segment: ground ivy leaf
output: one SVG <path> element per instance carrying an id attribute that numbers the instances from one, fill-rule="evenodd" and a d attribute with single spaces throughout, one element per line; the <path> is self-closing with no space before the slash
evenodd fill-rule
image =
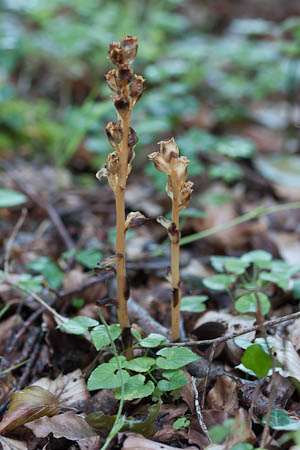
<path id="1" fill-rule="evenodd" d="M 261 272 L 259 276 L 260 279 L 262 280 L 271 282 L 275 284 L 284 290 L 288 290 L 289 289 L 290 279 L 290 275 L 284 271 L 272 271 L 270 272 Z"/>
<path id="2" fill-rule="evenodd" d="M 166 343 L 167 342 L 167 338 L 164 336 L 160 334 L 154 333 L 150 333 L 149 336 L 141 340 L 140 340 L 139 344 L 143 347 L 148 348 L 154 348 L 160 345 L 162 345 Z"/>
<path id="3" fill-rule="evenodd" d="M 256 295 L 253 293 L 249 293 L 251 294 L 246 294 L 240 297 L 235 303 L 235 308 L 238 312 L 243 313 L 247 313 L 251 312 L 255 313 L 257 310 L 257 302 Z M 270 310 L 271 305 L 269 300 L 266 294 L 260 292 L 257 295 L 259 299 L 260 303 L 261 311 L 263 315 L 267 314 Z"/>
<path id="4" fill-rule="evenodd" d="M 115 364 L 105 363 L 98 366 L 91 374 L 88 380 L 87 386 L 88 390 L 106 389 L 110 389 L 117 388 L 121 386 L 121 380 L 119 370 Z M 129 380 L 129 375 L 127 371 L 123 370 L 122 371 L 123 382 L 125 383 Z"/>
<path id="5" fill-rule="evenodd" d="M 143 398 L 148 396 L 152 394 L 154 390 L 154 384 L 152 381 L 148 381 L 145 385 L 145 376 L 141 375 L 142 374 L 138 374 L 130 377 L 128 381 L 124 385 L 124 400 L 131 400 L 139 398 Z M 115 392 L 115 396 L 117 399 L 121 399 L 121 389 Z"/>
<path id="6" fill-rule="evenodd" d="M 78 335 L 86 333 L 90 327 L 94 327 L 100 324 L 99 323 L 98 321 L 88 317 L 78 316 L 74 318 L 69 320 L 62 325 L 63 328 L 70 333 Z"/>
<path id="7" fill-rule="evenodd" d="M 58 414 L 60 409 L 60 405 L 57 397 L 47 390 L 38 386 L 28 386 L 22 390 L 12 394 L 7 414 L 0 424 L 0 433 L 7 432 L 19 427 L 26 423 L 44 416 L 52 416 Z"/>
<path id="8" fill-rule="evenodd" d="M 95 346 L 97 351 L 99 351 L 102 347 L 110 345 L 110 339 L 107 333 L 106 329 L 104 325 L 99 325 L 92 330 L 90 334 L 91 334 L 92 339 L 93 343 Z M 121 329 L 119 324 L 113 324 L 109 326 L 110 333 L 113 340 L 117 339 L 121 334 Z"/>
<path id="9" fill-rule="evenodd" d="M 227 290 L 230 286 L 235 280 L 235 276 L 231 275 L 222 274 L 219 274 L 208 277 L 207 277 L 202 280 L 204 285 L 210 289 L 217 290 Z"/>
<path id="10" fill-rule="evenodd" d="M 13 190 L 0 187 L 0 208 L 6 208 L 16 206 L 27 202 L 27 197 L 22 193 L 18 191 Z"/>
<path id="11" fill-rule="evenodd" d="M 195 296 L 188 296 L 182 297 L 180 310 L 182 311 L 197 312 L 201 312 L 206 310 L 206 306 L 204 303 L 208 298 L 208 296 L 202 295 L 197 295 Z"/>
<path id="12" fill-rule="evenodd" d="M 270 427 L 276 430 L 288 431 L 295 430 L 299 430 L 300 428 L 300 421 L 292 418 L 287 414 L 287 412 L 281 409 L 273 409 L 271 413 L 270 422 Z M 266 419 L 266 415 L 263 419 L 263 423 L 265 423 Z"/>
<path id="13" fill-rule="evenodd" d="M 270 355 L 265 352 L 259 344 L 253 344 L 246 349 L 241 359 L 242 362 L 245 367 L 253 371 L 257 376 L 262 377 L 266 376 L 272 367 L 272 359 Z"/>
<path id="14" fill-rule="evenodd" d="M 125 366 L 126 369 L 131 370 L 137 372 L 147 372 L 155 363 L 155 359 L 150 357 L 139 357 L 133 359 L 129 361 L 126 361 Z"/>
<path id="15" fill-rule="evenodd" d="M 180 417 L 173 423 L 173 427 L 176 431 L 177 430 L 183 427 L 188 427 L 190 423 L 190 420 L 188 418 L 184 417 Z"/>
<path id="16" fill-rule="evenodd" d="M 242 255 L 241 260 L 244 262 L 253 263 L 258 265 L 261 263 L 267 262 L 272 260 L 272 255 L 269 253 L 263 250 L 253 250 Z"/>
<path id="17" fill-rule="evenodd" d="M 168 348 L 164 348 L 158 351 L 157 354 L 159 356 L 156 361 L 157 367 L 164 369 L 178 369 L 187 365 L 192 362 L 200 359 L 200 357 L 192 352 L 192 351 L 184 347 L 172 347 Z"/>
<path id="18" fill-rule="evenodd" d="M 157 386 L 161 391 L 172 391 L 179 388 L 188 383 L 188 379 L 186 375 L 183 371 L 184 370 L 179 370 L 173 371 L 173 370 L 169 372 L 163 372 L 163 376 L 168 379 L 166 380 L 160 380 Z"/>

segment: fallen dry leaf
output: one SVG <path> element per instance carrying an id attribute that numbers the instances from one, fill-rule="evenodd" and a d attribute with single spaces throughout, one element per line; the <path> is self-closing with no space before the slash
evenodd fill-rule
<path id="1" fill-rule="evenodd" d="M 102 447 L 100 447 L 101 438 L 98 436 L 93 436 L 79 441 L 77 444 L 79 446 L 80 450 L 98 450 Z M 77 450 L 77 448 L 75 449 L 74 447 L 74 450 Z"/>
<path id="2" fill-rule="evenodd" d="M 5 433 L 43 416 L 52 416 L 58 414 L 60 407 L 58 399 L 50 392 L 38 386 L 28 386 L 22 390 L 12 394 L 7 414 L 0 424 L 0 433 Z"/>
<path id="3" fill-rule="evenodd" d="M 221 375 L 216 377 L 216 382 L 213 388 L 209 392 L 206 399 L 209 410 L 210 409 L 222 410 L 230 414 L 234 414 L 238 411 L 239 403 L 237 394 L 237 390 L 236 383 L 231 377 L 225 375 Z"/>
<path id="4" fill-rule="evenodd" d="M 279 373 L 283 376 L 290 376 L 295 378 L 300 382 L 300 358 L 293 345 L 291 341 L 287 339 L 283 339 L 278 336 L 275 337 L 274 349 L 277 355 L 277 358 L 282 365 L 284 366 L 285 370 Z"/>
<path id="5" fill-rule="evenodd" d="M 96 435 L 95 431 L 89 426 L 83 417 L 72 412 L 67 412 L 58 416 L 50 417 L 43 417 L 33 421 L 33 422 L 26 424 L 27 427 L 31 429 L 35 436 L 40 437 L 45 437 L 52 432 L 55 438 L 61 438 L 63 437 L 75 441 L 88 438 Z"/>
<path id="6" fill-rule="evenodd" d="M 140 435 L 132 433 L 133 434 L 126 433 L 126 436 L 128 436 L 125 440 L 123 444 L 122 449 L 135 450 L 178 450 L 181 448 L 177 447 L 173 447 L 157 442 L 149 440 Z M 194 446 L 190 446 L 185 448 L 187 449 L 185 450 L 198 450 L 198 448 Z"/>
<path id="7" fill-rule="evenodd" d="M 12 439 L 6 438 L 2 436 L 0 436 L 0 443 L 2 447 L 2 450 L 26 450 L 28 449 L 27 445 L 23 442 Z"/>
<path id="8" fill-rule="evenodd" d="M 45 377 L 38 380 L 34 383 L 35 386 L 39 386 L 47 390 L 56 396 L 60 403 L 69 406 L 80 401 L 84 401 L 90 398 L 90 395 L 86 387 L 86 383 L 83 377 L 80 368 L 76 370 L 65 375 L 59 375 L 56 379 L 52 380 Z"/>
<path id="9" fill-rule="evenodd" d="M 300 348 L 300 318 L 298 318 L 290 325 L 287 328 L 289 334 L 288 335 L 289 339 L 292 343 L 295 348 L 295 349 L 297 352 Z"/>

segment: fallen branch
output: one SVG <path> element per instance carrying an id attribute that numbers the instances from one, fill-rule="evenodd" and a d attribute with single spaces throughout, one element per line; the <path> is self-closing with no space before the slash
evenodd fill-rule
<path id="1" fill-rule="evenodd" d="M 191 341 L 175 343 L 168 343 L 161 346 L 163 347 L 186 347 L 204 345 L 219 344 L 235 338 L 236 337 L 261 329 L 263 327 L 272 327 L 280 323 L 291 321 L 296 319 L 300 317 L 300 311 L 271 320 L 262 323 L 246 329 L 227 335 L 223 336 L 213 339 L 197 341 Z"/>

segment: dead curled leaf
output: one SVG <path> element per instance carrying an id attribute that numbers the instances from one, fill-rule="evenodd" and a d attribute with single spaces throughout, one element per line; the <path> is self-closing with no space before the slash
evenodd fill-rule
<path id="1" fill-rule="evenodd" d="M 28 446 L 24 443 L 26 442 L 19 441 L 12 439 L 6 438 L 2 436 L 0 436 L 0 445 L 2 446 L 2 450 L 27 450 Z"/>
<path id="2" fill-rule="evenodd" d="M 300 381 L 300 358 L 291 341 L 287 339 L 283 339 L 276 335 L 275 340 L 274 349 L 276 353 L 277 358 L 282 365 L 284 366 L 285 370 L 280 374 L 283 376 L 289 376 L 294 378 Z"/>
<path id="3" fill-rule="evenodd" d="M 173 447 L 157 442 L 152 441 L 147 439 L 140 435 L 133 433 L 126 433 L 126 436 L 128 436 L 125 440 L 123 444 L 122 449 L 127 450 L 125 449 L 132 450 L 179 450 L 179 448 L 177 447 Z M 190 446 L 185 448 L 188 450 L 196 450 L 199 448 L 194 446 Z"/>
<path id="4" fill-rule="evenodd" d="M 30 428 L 37 437 L 46 437 L 49 433 L 53 433 L 54 438 L 61 438 L 63 437 L 73 441 L 82 440 L 91 437 L 96 436 L 95 432 L 87 423 L 83 417 L 72 412 L 67 412 L 58 416 L 50 417 L 43 417 L 25 425 Z"/>
<path id="5" fill-rule="evenodd" d="M 78 369 L 65 375 L 59 375 L 56 379 L 52 380 L 46 377 L 40 379 L 34 383 L 35 386 L 39 386 L 47 390 L 56 396 L 60 403 L 69 406 L 81 401 L 89 400 L 90 395 L 86 387 L 86 383 L 83 377 L 80 369 Z"/>
<path id="6" fill-rule="evenodd" d="M 0 433 L 5 433 L 43 416 L 52 416 L 58 414 L 60 407 L 58 399 L 50 392 L 38 386 L 28 386 L 22 390 L 12 394 L 7 414 L 1 422 L 0 425 Z"/>
<path id="7" fill-rule="evenodd" d="M 230 414 L 234 414 L 237 412 L 239 404 L 237 393 L 237 388 L 236 383 L 233 379 L 228 376 L 224 375 L 216 376 L 216 382 L 213 388 L 209 392 L 207 396 L 207 403 L 209 409 L 222 410 Z"/>

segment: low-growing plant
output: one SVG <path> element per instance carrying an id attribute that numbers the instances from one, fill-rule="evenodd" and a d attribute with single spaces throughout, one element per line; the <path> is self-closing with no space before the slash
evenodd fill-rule
<path id="1" fill-rule="evenodd" d="M 270 311 L 271 305 L 267 294 L 271 284 L 274 284 L 284 291 L 290 290 L 293 286 L 293 278 L 300 270 L 300 264 L 289 264 L 281 260 L 273 259 L 271 254 L 262 250 L 255 250 L 244 254 L 240 257 L 212 256 L 211 261 L 212 265 L 218 274 L 207 277 L 203 279 L 203 283 L 208 289 L 219 291 L 227 291 L 230 296 L 233 300 L 236 311 L 243 313 L 258 313 L 258 310 L 264 316 Z"/>

